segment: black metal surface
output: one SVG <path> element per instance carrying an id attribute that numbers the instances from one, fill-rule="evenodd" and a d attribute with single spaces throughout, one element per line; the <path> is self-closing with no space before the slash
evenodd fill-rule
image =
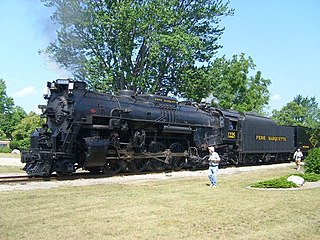
<path id="1" fill-rule="evenodd" d="M 190 102 L 179 103 L 175 98 L 153 94 L 137 94 L 130 90 L 120 91 L 119 95 L 113 95 L 87 90 L 84 82 L 60 79 L 47 84 L 51 93 L 44 96 L 48 104 L 40 106 L 43 111 L 42 116 L 46 118 L 46 124 L 32 134 L 30 150 L 22 153 L 22 162 L 26 163 L 25 170 L 30 176 L 41 176 L 50 175 L 55 172 L 61 175 L 68 175 L 79 169 L 83 168 L 93 172 L 104 172 L 108 174 L 113 174 L 119 171 L 141 172 L 149 168 L 157 170 L 168 168 L 177 169 L 184 167 L 195 167 L 204 165 L 203 159 L 208 153 L 207 147 L 211 144 L 215 146 L 222 159 L 221 164 L 253 163 L 259 161 L 274 162 L 287 160 L 297 147 L 302 147 L 306 150 L 319 145 L 316 138 L 310 141 L 310 137 L 302 128 L 276 125 L 271 119 L 252 114 L 238 112 L 231 110 L 218 109 L 201 104 Z"/>
<path id="2" fill-rule="evenodd" d="M 241 152 L 244 153 L 256 152 L 257 153 L 265 153 L 286 152 L 290 152 L 294 151 L 294 127 L 282 126 L 278 125 L 270 119 L 254 115 L 246 114 L 244 119 L 240 121 L 241 127 L 241 131 L 239 134 L 241 146 Z"/>

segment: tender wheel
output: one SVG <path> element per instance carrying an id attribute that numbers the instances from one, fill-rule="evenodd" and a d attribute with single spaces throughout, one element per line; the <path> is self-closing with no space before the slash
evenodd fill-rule
<path id="1" fill-rule="evenodd" d="M 173 170 L 179 170 L 186 166 L 186 162 L 185 157 L 181 156 L 175 156 L 170 159 L 170 165 Z M 173 153 L 183 153 L 185 149 L 184 148 L 182 144 L 178 143 L 173 143 L 170 147 L 170 151 Z"/>
<path id="2" fill-rule="evenodd" d="M 116 174 L 125 168 L 125 162 L 121 160 L 108 160 L 105 165 L 101 168 L 102 172 L 108 175 L 112 176 Z"/>
<path id="3" fill-rule="evenodd" d="M 135 159 L 129 162 L 127 162 L 127 166 L 130 172 L 138 174 L 142 172 L 147 168 L 148 164 L 148 160 L 142 159 Z"/>
<path id="4" fill-rule="evenodd" d="M 151 159 L 150 160 L 150 166 L 152 170 L 157 171 L 161 171 L 165 170 L 166 164 L 163 162 L 153 158 Z M 149 150 L 150 153 L 157 153 L 165 151 L 165 147 L 162 143 L 156 142 L 151 144 Z M 164 161 L 164 158 L 163 159 Z"/>

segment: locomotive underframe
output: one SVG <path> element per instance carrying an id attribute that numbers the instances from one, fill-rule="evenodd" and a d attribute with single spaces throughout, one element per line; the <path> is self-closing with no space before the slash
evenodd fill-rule
<path id="1" fill-rule="evenodd" d="M 101 170 L 106 173 L 112 175 L 127 168 L 135 172 L 140 172 L 146 168 L 150 168 L 154 170 L 162 170 L 169 166 L 174 170 L 178 170 L 186 166 L 188 159 L 194 152 L 189 150 L 190 139 L 187 136 L 193 131 L 187 131 L 188 135 L 185 128 L 169 128 L 169 130 L 184 130 L 179 136 L 167 130 L 164 134 L 159 134 L 155 127 L 149 129 L 148 132 L 143 131 L 143 135 L 141 138 L 139 131 L 122 131 L 121 126 L 113 127 L 111 132 L 107 125 L 102 132 L 100 126 L 98 129 L 91 126 L 95 125 L 81 127 L 77 122 L 69 126 L 69 131 L 65 132 L 63 136 L 59 134 L 53 134 L 49 137 L 43 138 L 40 132 L 34 142 L 37 142 L 38 149 L 36 153 L 32 151 L 23 154 L 26 165 L 25 170 L 30 175 L 48 176 L 55 171 L 60 175 L 70 174 L 81 168 L 96 172 Z M 50 149 L 49 142 L 55 142 L 55 148 Z M 200 156 L 193 156 L 192 161 L 195 162 Z M 142 164 L 138 161 L 144 163 L 144 167 L 137 167 Z M 123 143 L 122 139 L 130 139 Z"/>

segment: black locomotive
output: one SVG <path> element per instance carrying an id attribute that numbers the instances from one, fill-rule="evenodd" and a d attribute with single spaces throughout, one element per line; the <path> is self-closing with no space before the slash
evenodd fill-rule
<path id="1" fill-rule="evenodd" d="M 24 169 L 30 176 L 50 176 L 54 171 L 59 175 L 70 175 L 78 169 L 85 169 L 93 173 L 102 172 L 112 175 L 124 170 L 139 173 L 147 169 L 156 170 L 162 170 L 169 168 L 176 170 L 186 167 L 196 167 L 205 164 L 208 145 L 214 145 L 222 158 L 222 164 L 244 164 L 260 162 L 274 162 L 287 161 L 296 147 L 311 147 L 306 138 L 303 143 L 300 136 L 305 129 L 276 125 L 271 119 L 251 114 L 243 114 L 233 111 L 223 110 L 192 102 L 178 102 L 175 98 L 153 94 L 137 94 L 130 90 L 122 90 L 117 95 L 105 94 L 87 90 L 85 82 L 61 79 L 47 83 L 48 93 L 44 96 L 48 104 L 39 106 L 43 112 L 42 117 L 46 117 L 46 123 L 31 135 L 31 145 L 29 150 L 22 153 L 21 161 L 26 164 Z"/>

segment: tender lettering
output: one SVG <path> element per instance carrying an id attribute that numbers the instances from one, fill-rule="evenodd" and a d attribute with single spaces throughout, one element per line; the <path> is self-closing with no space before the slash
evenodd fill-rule
<path id="1" fill-rule="evenodd" d="M 256 140 L 263 141 L 268 141 L 283 142 L 287 141 L 287 137 L 281 136 L 270 136 L 260 135 L 256 135 Z"/>
<path id="2" fill-rule="evenodd" d="M 266 140 L 266 136 L 262 135 L 256 135 L 256 140 L 261 140 L 262 141 Z"/>
<path id="3" fill-rule="evenodd" d="M 282 136 L 268 136 L 268 140 L 271 141 L 277 141 L 275 142 L 280 141 L 287 141 L 287 138 Z"/>

